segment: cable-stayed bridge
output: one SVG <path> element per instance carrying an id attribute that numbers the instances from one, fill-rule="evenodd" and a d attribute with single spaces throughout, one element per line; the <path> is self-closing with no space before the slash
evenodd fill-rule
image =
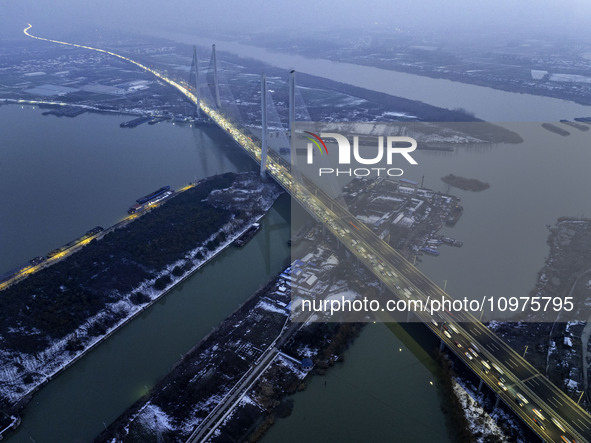
<path id="1" fill-rule="evenodd" d="M 195 52 L 188 82 L 175 79 L 130 58 L 107 50 L 35 36 L 29 32 L 31 24 L 23 31 L 31 38 L 100 52 L 119 58 L 149 72 L 178 90 L 194 103 L 199 116 L 208 118 L 222 129 L 261 166 L 261 173 L 274 179 L 301 205 L 339 239 L 344 246 L 373 272 L 392 293 L 398 296 L 401 287 L 409 289 L 416 300 L 425 301 L 432 297 L 453 301 L 449 295 L 352 215 L 345 206 L 307 179 L 293 172 L 290 164 L 274 147 L 289 147 L 288 138 L 292 132 L 296 113 L 296 91 L 293 71 L 290 78 L 290 104 L 288 125 L 283 125 L 272 104 L 272 98 L 265 86 L 266 80 L 262 76 L 261 99 L 261 130 L 258 137 L 245 130 L 236 102 L 231 98 L 231 90 L 218 71 L 216 53 L 213 49 L 208 68 L 204 74 L 199 71 Z M 497 403 L 502 400 L 543 440 L 553 442 L 591 441 L 591 416 L 471 314 L 440 312 L 435 320 L 426 312 L 419 311 L 415 313 L 435 335 L 469 368 L 497 395 Z M 365 253 L 361 255 L 353 243 L 363 245 Z M 380 270 L 372 263 L 376 258 L 384 267 Z M 351 222 L 357 227 L 351 230 Z"/>

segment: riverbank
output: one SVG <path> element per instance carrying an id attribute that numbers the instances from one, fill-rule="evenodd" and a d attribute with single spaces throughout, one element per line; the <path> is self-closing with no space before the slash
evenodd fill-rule
<path id="1" fill-rule="evenodd" d="M 460 83 L 496 89 L 502 91 L 520 94 L 527 94 L 563 100 L 567 100 L 580 105 L 587 106 L 591 106 L 591 97 L 588 95 L 582 95 L 574 93 L 570 93 L 568 89 L 564 88 L 552 88 L 541 86 L 537 83 L 530 84 L 524 83 L 516 83 L 514 79 L 503 79 L 481 78 L 475 76 L 478 72 L 473 70 L 461 71 L 453 71 L 437 67 L 415 66 L 410 64 L 400 63 L 391 64 L 387 62 L 379 62 L 375 60 L 369 61 L 358 59 L 344 59 L 343 61 L 362 65 L 373 66 L 378 66 L 384 69 L 427 77 L 434 79 L 442 79 Z"/>
<path id="2" fill-rule="evenodd" d="M 488 144 L 495 143 L 503 143 L 518 144 L 523 142 L 522 137 L 517 133 L 502 126 L 483 121 L 465 110 L 456 108 L 452 109 L 436 106 L 423 101 L 415 100 L 362 87 L 325 77 L 297 71 L 297 87 L 306 104 L 305 109 L 312 121 L 369 122 L 406 122 L 410 124 L 420 122 L 437 122 L 431 130 L 438 135 L 444 135 L 448 129 L 463 134 L 465 138 L 472 138 L 474 143 Z M 236 72 L 228 72 L 229 80 L 237 86 L 235 93 L 246 116 L 256 116 L 259 105 L 249 95 L 248 88 L 241 88 L 245 71 L 252 73 L 264 70 L 269 77 L 273 77 L 276 85 L 272 100 L 277 104 L 288 102 L 288 89 L 287 80 L 290 69 L 281 68 L 259 60 L 244 57 L 228 52 L 223 52 L 223 58 L 239 68 Z M 278 106 L 277 111 L 282 120 L 287 120 L 287 107 Z M 255 121 L 246 123 L 259 124 Z"/>
<path id="3" fill-rule="evenodd" d="M 185 192 L 128 225 L 89 245 L 69 258 L 6 290 L 4 299 L 0 303 L 7 304 L 24 290 L 30 295 L 13 309 L 27 303 L 29 313 L 41 303 L 47 315 L 34 317 L 21 326 L 20 333 L 26 331 L 26 327 L 35 328 L 37 341 L 26 342 L 27 334 L 22 341 L 15 341 L 15 334 L 9 326 L 3 326 L 1 334 L 8 345 L 2 351 L 1 392 L 6 405 L 24 406 L 36 390 L 145 309 L 215 256 L 265 214 L 280 192 L 276 185 L 260 183 L 254 174 L 226 174 L 203 181 L 194 191 Z M 43 303 L 45 292 L 53 295 L 52 305 L 59 307 L 65 301 L 59 295 L 76 290 L 82 291 L 74 294 L 80 302 L 69 306 L 69 312 L 79 315 L 78 322 L 73 322 L 77 317 L 71 313 L 59 336 L 51 326 L 61 318 L 51 314 L 56 312 Z M 222 217 L 218 223 L 206 218 L 201 221 L 208 224 L 208 230 L 201 230 L 191 217 L 207 217 L 203 204 Z M 95 299 L 94 312 L 89 311 L 89 298 L 97 298 L 98 290 L 105 287 L 106 298 L 100 307 Z M 138 254 L 147 257 L 147 261 L 133 262 L 132 246 L 135 240 Z M 88 282 L 87 286 L 73 285 L 74 271 L 78 273 L 78 278 Z M 193 237 L 186 237 L 182 227 L 191 229 Z M 150 242 L 155 249 L 152 254 L 144 249 Z M 148 241 L 140 242 L 141 231 L 148 235 Z M 251 196 L 249 204 L 242 201 L 245 192 Z M 176 234 L 183 238 L 183 244 L 173 241 Z M 188 200 L 194 200 L 193 212 L 187 204 Z M 169 245 L 168 253 L 163 253 L 162 245 Z M 235 201 L 230 198 L 234 189 L 237 193 Z M 92 272 L 84 278 L 79 274 L 83 272 Z M 86 262 L 95 264 L 86 269 Z M 135 270 L 140 265 L 144 272 Z M 56 292 L 49 290 L 57 285 Z M 215 192 L 223 187 L 225 192 Z M 13 315 L 19 319 L 19 311 Z M 200 196 L 209 200 L 202 202 Z"/>
<path id="4" fill-rule="evenodd" d="M 559 75 L 564 69 L 576 71 L 581 60 L 567 56 L 567 51 L 555 48 L 554 53 L 561 53 L 565 56 L 556 64 L 549 62 L 544 66 L 544 70 L 537 72 L 542 76 L 534 78 L 532 70 L 529 75 L 515 76 L 515 70 L 532 67 L 537 57 L 557 42 L 550 43 L 535 39 L 541 45 L 534 49 L 528 41 L 529 52 L 522 53 L 518 56 L 511 51 L 502 54 L 503 50 L 484 48 L 479 43 L 477 52 L 468 42 L 464 47 L 451 48 L 442 43 L 441 36 L 426 38 L 432 42 L 428 46 L 424 35 L 405 36 L 404 44 L 392 36 L 375 39 L 373 35 L 343 35 L 339 32 L 323 34 L 321 41 L 310 38 L 303 40 L 298 36 L 275 35 L 271 33 L 253 36 L 243 42 L 247 44 L 262 47 L 274 52 L 330 60 L 364 66 L 378 67 L 385 70 L 400 72 L 491 88 L 516 93 L 553 97 L 590 106 L 591 100 L 588 90 L 583 83 L 576 84 L 577 76 Z M 580 74 L 586 74 L 581 69 Z"/>
<path id="5" fill-rule="evenodd" d="M 144 440 L 157 435 L 169 439 L 186 440 L 196 426 L 207 417 L 216 406 L 228 397 L 233 387 L 261 358 L 265 349 L 269 348 L 285 327 L 289 313 L 286 307 L 289 302 L 289 293 L 278 290 L 285 282 L 274 279 L 243 303 L 220 324 L 190 350 L 182 358 L 163 379 L 158 382 L 151 391 L 137 401 L 104 432 L 99 435 L 95 441 L 107 441 L 139 438 Z M 153 423 L 151 415 L 157 415 L 159 419 Z"/>
<path id="6" fill-rule="evenodd" d="M 290 279 L 292 264 L 242 305 L 190 351 L 183 358 L 146 396 L 140 399 L 99 436 L 96 441 L 117 441 L 160 438 L 177 441 L 201 441 L 211 438 L 214 442 L 230 438 L 236 441 L 254 441 L 261 437 L 277 416 L 288 416 L 291 402 L 285 397 L 305 387 L 302 382 L 308 373 L 324 374 L 329 367 L 344 359 L 342 354 L 360 330 L 362 324 L 319 323 L 311 321 L 302 324 L 289 322 L 291 296 Z"/>
<path id="7" fill-rule="evenodd" d="M 145 440 L 196 441 L 258 441 L 269 431 L 277 419 L 289 416 L 294 405 L 291 395 L 306 388 L 311 375 L 323 376 L 332 373 L 330 367 L 345 361 L 345 351 L 357 336 L 365 324 L 321 322 L 321 314 L 315 313 L 304 323 L 288 322 L 290 297 L 289 287 L 308 277 L 310 272 L 317 272 L 319 285 L 326 288 L 315 290 L 329 298 L 343 295 L 355 299 L 376 290 L 375 278 L 366 271 L 346 262 L 347 253 L 326 246 L 327 238 L 315 240 L 322 245 L 308 256 L 307 261 L 297 260 L 222 322 L 218 327 L 202 340 L 161 380 L 96 439 L 100 442 Z M 343 264 L 351 273 L 355 269 L 359 279 L 355 289 L 343 284 L 339 277 Z"/>
<path id="8" fill-rule="evenodd" d="M 549 231 L 547 242 L 550 249 L 544 267 L 539 271 L 535 287 L 530 293 L 530 297 L 536 297 L 543 302 L 556 299 L 573 301 L 572 311 L 564 309 L 556 311 L 551 308 L 544 312 L 532 312 L 520 322 L 493 323 L 491 328 L 519 352 L 526 349 L 528 361 L 571 397 L 575 401 L 580 401 L 581 406 L 588 410 L 591 403 L 589 397 L 585 395 L 581 397 L 582 393 L 587 391 L 589 375 L 589 355 L 587 346 L 590 330 L 586 325 L 591 316 L 588 308 L 591 296 L 591 219 L 562 217 L 552 226 L 548 225 Z"/>

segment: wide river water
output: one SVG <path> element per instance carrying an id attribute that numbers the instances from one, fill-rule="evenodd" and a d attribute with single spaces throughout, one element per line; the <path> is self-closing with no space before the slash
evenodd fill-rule
<path id="1" fill-rule="evenodd" d="M 461 197 L 465 212 L 457 226 L 444 231 L 464 242 L 464 248 L 442 248 L 439 258 L 425 258 L 421 268 L 436 282 L 448 281 L 447 290 L 456 297 L 478 293 L 527 295 L 547 253 L 545 225 L 564 215 L 589 215 L 591 206 L 589 165 L 591 160 L 590 135 L 571 128 L 567 138 L 543 130 L 538 123 L 514 123 L 518 121 L 556 120 L 591 114 L 591 110 L 572 103 L 397 73 L 387 74 L 397 82 L 379 80 L 382 70 L 344 68 L 322 70 L 315 61 L 284 55 L 268 59 L 278 65 L 375 89 L 412 79 L 412 87 L 396 86 L 394 93 L 449 108 L 462 107 L 490 120 L 505 121 L 525 139 L 523 144 L 460 149 L 453 153 L 416 152 L 418 167 L 408 171 L 408 178 L 420 180 L 425 175 L 425 186 L 447 192 L 439 177 L 451 173 L 489 181 L 491 188 L 479 194 L 452 191 Z M 174 126 L 168 123 L 121 130 L 122 116 L 86 114 L 71 119 L 42 116 L 40 109 L 12 105 L 0 107 L 0 125 L 3 137 L 0 161 L 0 183 L 3 191 L 0 209 L 0 271 L 5 271 L 73 239 L 96 225 L 108 226 L 119 220 L 136 198 L 166 184 L 177 188 L 192 180 L 220 172 L 252 169 L 254 165 L 217 130 Z M 141 395 L 189 349 L 289 260 L 289 201 L 283 197 L 265 218 L 263 230 L 243 249 L 229 249 L 45 387 L 36 396 L 24 412 L 22 426 L 8 441 L 21 442 L 89 441 Z M 369 325 L 346 356 L 346 362 L 322 378 L 314 378 L 305 392 L 297 395 L 293 416 L 277 423 L 265 441 L 324 440 L 391 441 L 403 438 L 419 441 L 446 441 L 447 432 L 436 387 L 430 384 L 432 361 L 404 332 L 395 336 L 383 325 Z M 241 54 L 262 58 L 254 48 Z M 372 74 L 376 76 L 372 84 L 365 84 Z M 220 51 L 226 50 L 225 44 L 217 44 Z M 450 94 L 448 82 L 457 91 Z"/>

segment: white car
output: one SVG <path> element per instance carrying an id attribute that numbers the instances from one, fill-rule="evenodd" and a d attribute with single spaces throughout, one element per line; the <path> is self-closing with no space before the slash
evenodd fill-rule
<path id="1" fill-rule="evenodd" d="M 557 427 L 559 429 L 563 432 L 567 432 L 566 431 L 563 425 L 556 419 L 552 417 L 551 420 Z"/>
<path id="2" fill-rule="evenodd" d="M 485 374 L 488 374 L 491 369 L 491 368 L 488 362 L 484 360 L 481 360 L 482 367 Z"/>
<path id="3" fill-rule="evenodd" d="M 517 392 L 516 395 L 524 404 L 528 404 L 529 403 L 528 401 L 521 393 Z"/>
<path id="4" fill-rule="evenodd" d="M 499 374 L 504 375 L 504 372 L 502 370 L 497 364 L 493 363 L 492 364 L 492 365 Z"/>

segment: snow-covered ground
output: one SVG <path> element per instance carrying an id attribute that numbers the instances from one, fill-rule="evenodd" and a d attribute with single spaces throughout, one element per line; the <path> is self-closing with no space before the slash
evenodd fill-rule
<path id="1" fill-rule="evenodd" d="M 476 441 L 484 443 L 489 436 L 495 436 L 499 438 L 503 441 L 507 440 L 493 418 L 487 413 L 483 409 L 470 395 L 462 386 L 455 382 L 453 384 L 454 392 L 462 405 L 464 414 L 470 425 L 470 430 L 475 436 L 478 435 Z"/>
<path id="2" fill-rule="evenodd" d="M 474 442 L 483 443 L 493 441 L 513 441 L 505 434 L 496 421 L 497 417 L 503 420 L 511 422 L 512 418 L 505 415 L 502 411 L 496 410 L 491 417 L 480 405 L 483 401 L 482 394 L 474 392 L 465 385 L 459 380 L 452 380 L 454 392 L 463 407 L 464 414 L 469 424 L 470 430 L 475 438 Z M 525 443 L 525 440 L 517 439 L 516 442 Z"/>

